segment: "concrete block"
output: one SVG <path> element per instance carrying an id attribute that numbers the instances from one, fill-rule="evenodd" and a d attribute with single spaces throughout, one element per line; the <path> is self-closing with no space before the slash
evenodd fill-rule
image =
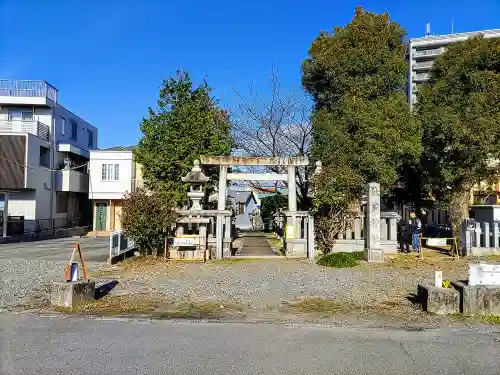
<path id="1" fill-rule="evenodd" d="M 423 285 L 419 284 L 417 292 L 422 305 L 422 309 L 427 312 L 442 315 L 458 313 L 460 309 L 460 296 L 458 290 L 451 288 L 439 288 L 439 287 Z"/>
<path id="2" fill-rule="evenodd" d="M 493 286 L 477 285 L 473 286 L 469 285 L 465 282 L 460 281 L 452 282 L 453 287 L 459 292 L 460 298 L 460 310 L 463 314 L 470 315 L 486 315 L 484 314 L 500 315 L 500 286 Z"/>
<path id="3" fill-rule="evenodd" d="M 53 282 L 51 286 L 51 305 L 61 307 L 74 308 L 80 305 L 86 304 L 94 300 L 95 290 L 95 281 L 87 281 L 67 282 Z"/>
<path id="4" fill-rule="evenodd" d="M 380 263 L 384 262 L 384 250 L 382 249 L 364 249 L 364 259 L 369 262 L 375 262 Z"/>

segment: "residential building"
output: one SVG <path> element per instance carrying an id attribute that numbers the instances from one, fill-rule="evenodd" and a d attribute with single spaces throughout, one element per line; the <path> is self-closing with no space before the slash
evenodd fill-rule
<path id="1" fill-rule="evenodd" d="M 90 203 L 88 199 L 88 179 L 87 166 L 89 159 L 89 151 L 97 148 L 98 129 L 67 109 L 60 103 L 58 89 L 45 81 L 0 80 L 0 199 L 8 216 L 19 217 L 24 223 L 24 232 L 68 225 L 87 225 L 86 220 L 90 220 Z"/>
<path id="2" fill-rule="evenodd" d="M 252 225 L 251 216 L 254 210 L 257 209 L 257 206 L 253 191 L 248 188 L 244 190 L 238 190 L 230 189 L 228 193 L 228 201 L 231 205 L 235 213 L 235 226 L 237 229 L 248 230 L 252 229 Z"/>
<path id="3" fill-rule="evenodd" d="M 93 229 L 97 232 L 106 232 L 121 229 L 121 219 L 122 201 L 128 192 L 133 192 L 136 188 L 143 187 L 142 171 L 141 166 L 134 161 L 133 147 L 115 147 L 103 150 L 95 150 L 90 152 L 90 160 L 89 167 L 90 171 L 89 190 L 89 197 L 92 201 L 93 223 Z"/>
<path id="4" fill-rule="evenodd" d="M 481 31 L 468 32 L 444 35 L 427 35 L 423 37 L 409 39 L 408 52 L 409 71 L 408 80 L 408 99 L 411 106 L 417 101 L 419 86 L 429 80 L 429 74 L 433 65 L 437 58 L 445 52 L 448 46 L 454 43 L 463 41 L 475 36 L 482 35 L 486 38 L 495 38 L 500 37 L 500 29 L 493 29 Z"/>

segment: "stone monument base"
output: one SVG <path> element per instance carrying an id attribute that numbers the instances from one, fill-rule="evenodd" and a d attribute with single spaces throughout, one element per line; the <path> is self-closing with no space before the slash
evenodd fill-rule
<path id="1" fill-rule="evenodd" d="M 495 315 L 500 315 L 500 285 L 491 286 L 479 285 L 473 286 L 469 285 L 465 282 L 460 281 L 452 282 L 453 287 L 457 290 L 460 296 L 460 312 L 467 315 L 472 315 L 476 314 L 481 315 L 486 315 L 490 314 Z"/>
<path id="2" fill-rule="evenodd" d="M 418 287 L 417 292 L 419 299 L 422 304 L 422 309 L 427 312 L 441 315 L 459 313 L 460 302 L 459 293 L 454 288 L 441 288 L 433 286 L 428 286 L 419 284 Z"/>
<path id="3" fill-rule="evenodd" d="M 365 247 L 364 252 L 364 259 L 368 262 L 375 262 L 380 263 L 384 262 L 384 250 L 382 249 L 366 249 Z"/>
<path id="4" fill-rule="evenodd" d="M 70 308 L 74 308 L 78 306 L 92 302 L 94 300 L 95 290 L 95 281 L 85 281 L 69 282 L 63 281 L 65 282 L 53 282 L 51 286 L 51 305 L 56 306 Z"/>
<path id="5" fill-rule="evenodd" d="M 184 250 L 169 250 L 169 259 L 176 260 L 196 261 L 200 261 L 204 262 L 208 259 L 209 255 L 209 251 L 205 250 L 195 249 L 188 249 Z"/>
<path id="6" fill-rule="evenodd" d="M 298 240 L 287 240 L 286 243 L 286 253 L 285 251 L 286 258 L 306 258 L 307 256 L 307 244 L 306 240 L 302 240 L 300 239 Z"/>

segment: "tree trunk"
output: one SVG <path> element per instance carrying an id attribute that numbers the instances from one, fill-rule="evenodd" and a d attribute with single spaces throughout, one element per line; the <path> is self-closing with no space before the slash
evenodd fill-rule
<path id="1" fill-rule="evenodd" d="M 469 214 L 470 192 L 469 189 L 461 189 L 452 194 L 449 204 L 449 211 L 452 233 L 452 235 L 460 241 L 460 235 L 461 227 L 463 220 L 467 218 Z"/>

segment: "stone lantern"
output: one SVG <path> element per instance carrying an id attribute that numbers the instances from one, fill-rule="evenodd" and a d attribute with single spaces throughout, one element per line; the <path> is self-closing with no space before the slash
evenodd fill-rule
<path id="1" fill-rule="evenodd" d="M 191 202 L 191 206 L 188 210 L 193 211 L 202 210 L 201 201 L 204 198 L 205 194 L 204 184 L 210 180 L 203 172 L 200 166 L 200 162 L 198 160 L 194 160 L 194 165 L 191 171 L 184 177 L 182 177 L 182 182 L 189 183 L 190 185 L 188 196 Z"/>

